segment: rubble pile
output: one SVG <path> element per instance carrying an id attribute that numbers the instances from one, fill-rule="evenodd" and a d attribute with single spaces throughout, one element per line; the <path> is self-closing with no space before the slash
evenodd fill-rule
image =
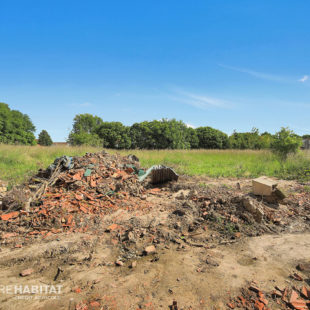
<path id="1" fill-rule="evenodd" d="M 118 209 L 131 210 L 142 209 L 148 206 L 148 203 L 141 201 L 140 196 L 144 192 L 144 188 L 138 180 L 139 164 L 136 157 L 122 157 L 118 155 L 111 155 L 103 152 L 94 154 L 88 153 L 82 157 L 69 158 L 69 157 L 60 158 L 46 170 L 41 170 L 24 185 L 22 189 L 15 188 L 3 198 L 0 226 L 3 231 L 11 231 L 15 233 L 31 235 L 56 233 L 64 231 L 83 232 L 94 226 L 98 225 L 103 221 L 101 217 Z M 21 195 L 24 199 L 18 199 Z"/>
<path id="2" fill-rule="evenodd" d="M 305 231 L 309 229 L 310 213 L 310 196 L 305 193 L 295 193 L 286 197 L 278 195 L 278 199 L 274 196 L 264 197 L 255 195 L 247 189 L 246 192 L 233 188 L 221 187 L 208 187 L 201 189 L 194 185 L 188 188 L 189 192 L 185 197 L 180 189 L 180 184 L 172 184 L 172 190 L 182 194 L 176 197 L 178 201 L 184 201 L 181 206 L 173 212 L 174 216 L 174 222 L 179 221 L 183 227 L 187 225 L 192 231 L 202 226 L 204 222 L 207 222 L 209 227 L 224 234 L 233 236 L 242 233 L 249 236 L 256 236 L 265 233 L 296 232 L 299 231 Z"/>
<path id="3" fill-rule="evenodd" d="M 274 290 L 270 292 L 265 293 L 259 289 L 256 283 L 252 283 L 248 288 L 243 288 L 240 295 L 235 298 L 232 298 L 230 302 L 227 305 L 227 309 L 251 309 L 255 310 L 282 309 L 309 310 L 310 305 L 310 288 L 306 284 L 290 287 L 289 286 L 283 287 L 275 286 Z"/>

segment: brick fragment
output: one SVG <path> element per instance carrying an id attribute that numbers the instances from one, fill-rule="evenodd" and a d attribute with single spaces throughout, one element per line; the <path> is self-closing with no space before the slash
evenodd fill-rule
<path id="1" fill-rule="evenodd" d="M 19 212 L 17 211 L 13 211 L 15 212 L 9 212 L 11 213 L 4 214 L 0 216 L 1 220 L 5 221 L 16 218 L 17 216 L 18 218 Z"/>
<path id="2" fill-rule="evenodd" d="M 20 276 L 25 277 L 30 275 L 35 271 L 31 268 L 30 268 L 23 270 L 20 274 Z"/>

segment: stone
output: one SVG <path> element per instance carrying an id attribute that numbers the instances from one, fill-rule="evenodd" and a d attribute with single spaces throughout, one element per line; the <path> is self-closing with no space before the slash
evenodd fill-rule
<path id="1" fill-rule="evenodd" d="M 144 250 L 144 254 L 148 255 L 156 253 L 156 249 L 154 245 L 149 245 L 151 246 L 147 246 Z"/>
<path id="2" fill-rule="evenodd" d="M 242 200 L 242 204 L 245 210 L 252 214 L 256 222 L 260 223 L 262 221 L 264 213 L 254 201 L 249 197 L 244 197 Z"/>
<path id="3" fill-rule="evenodd" d="M 122 261 L 118 260 L 116 260 L 115 263 L 116 266 L 123 266 L 124 264 Z"/>
<path id="4" fill-rule="evenodd" d="M 134 261 L 130 264 L 130 268 L 135 268 L 137 266 L 137 262 L 135 261 Z"/>
<path id="5" fill-rule="evenodd" d="M 208 257 L 207 259 L 206 257 L 206 264 L 207 264 L 214 267 L 218 267 L 219 265 L 219 263 L 215 260 L 212 258 Z"/>

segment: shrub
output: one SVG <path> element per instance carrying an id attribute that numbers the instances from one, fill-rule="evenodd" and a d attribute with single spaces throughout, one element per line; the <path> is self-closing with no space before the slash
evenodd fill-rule
<path id="1" fill-rule="evenodd" d="M 302 144 L 302 139 L 298 136 L 292 131 L 288 128 L 286 128 L 282 127 L 280 131 L 275 134 L 271 147 L 272 152 L 277 155 L 280 160 L 281 161 L 285 161 L 287 158 L 289 154 L 294 154 L 298 151 Z"/>

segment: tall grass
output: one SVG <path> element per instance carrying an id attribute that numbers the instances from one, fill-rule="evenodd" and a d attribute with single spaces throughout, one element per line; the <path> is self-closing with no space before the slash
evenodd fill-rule
<path id="1" fill-rule="evenodd" d="M 123 155 L 127 155 L 133 153 L 140 158 L 141 164 L 144 168 L 156 164 L 163 164 L 175 168 L 178 173 L 190 175 L 206 175 L 212 177 L 256 177 L 262 175 L 273 176 L 290 179 L 296 178 L 303 179 L 310 178 L 310 164 L 310 152 L 301 152 L 295 156 L 291 156 L 285 163 L 281 164 L 272 153 L 268 151 L 238 150 L 134 150 L 118 151 Z M 5 180 L 12 184 L 20 183 L 26 179 L 40 168 L 46 168 L 57 157 L 64 155 L 68 155 L 72 156 L 83 155 L 87 152 L 96 152 L 102 150 L 101 148 L 88 147 L 84 146 L 80 147 L 56 146 L 49 147 L 33 146 L 22 146 L 0 145 L 0 179 Z M 113 153 L 119 152 L 114 150 L 108 150 Z"/>

